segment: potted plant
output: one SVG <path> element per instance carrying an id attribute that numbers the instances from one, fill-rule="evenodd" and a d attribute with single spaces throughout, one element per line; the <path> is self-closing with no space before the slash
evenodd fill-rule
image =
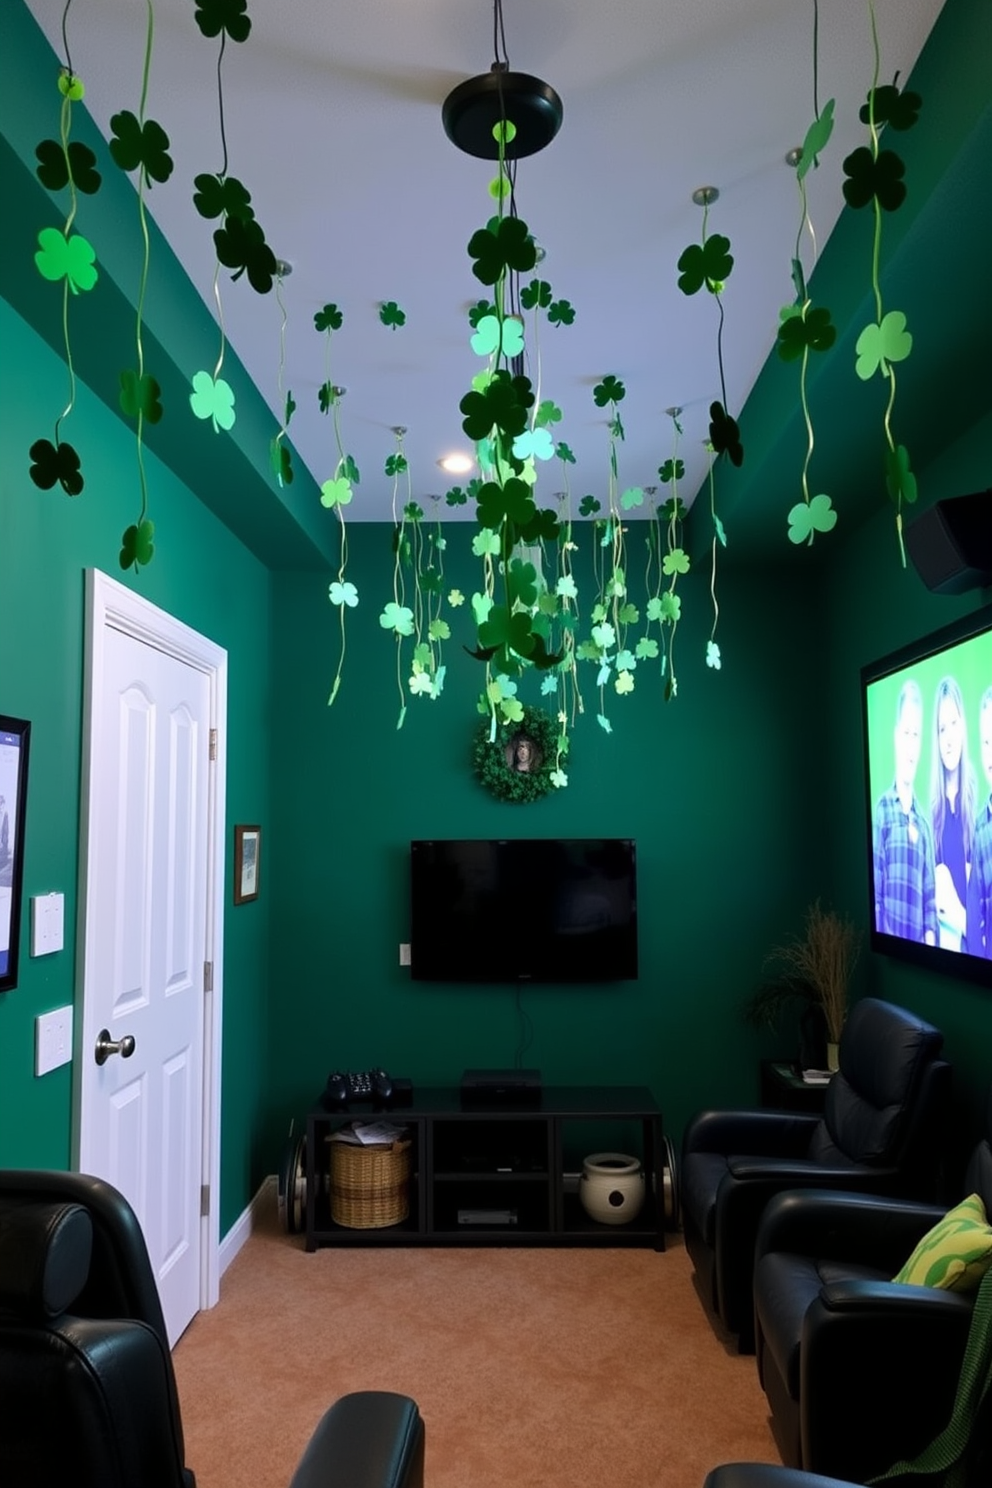
<path id="1" fill-rule="evenodd" d="M 837 1049 L 846 1016 L 851 976 L 859 953 L 861 936 L 851 920 L 824 909 L 818 899 L 807 909 L 803 932 L 772 948 L 765 960 L 764 967 L 772 972 L 755 989 L 744 1008 L 746 1020 L 756 1027 L 776 1027 L 785 1008 L 799 1008 L 802 1036 L 800 1063 L 805 1067 L 837 1069 Z"/>

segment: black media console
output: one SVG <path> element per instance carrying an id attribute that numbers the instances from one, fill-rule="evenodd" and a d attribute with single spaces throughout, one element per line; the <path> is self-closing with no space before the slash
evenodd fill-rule
<path id="1" fill-rule="evenodd" d="M 464 1099 L 457 1088 L 418 1089 L 410 1104 L 382 1113 L 359 1107 L 330 1113 L 320 1104 L 308 1114 L 306 1142 L 306 1247 L 309 1252 L 326 1245 L 474 1245 L 635 1246 L 665 1249 L 662 1113 L 647 1087 L 550 1087 L 531 1093 L 525 1101 Z M 412 1145 L 409 1217 L 384 1228 L 358 1229 L 342 1226 L 331 1219 L 329 1192 L 330 1134 L 349 1122 L 383 1118 L 405 1126 Z M 641 1159 L 646 1177 L 645 1201 L 640 1214 L 626 1225 L 606 1225 L 590 1219 L 575 1192 L 565 1192 L 565 1156 L 591 1127 L 608 1133 L 615 1122 L 627 1124 L 616 1140 Z"/>

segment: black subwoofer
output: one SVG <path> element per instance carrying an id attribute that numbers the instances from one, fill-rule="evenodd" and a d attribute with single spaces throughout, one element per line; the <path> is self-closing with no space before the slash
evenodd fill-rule
<path id="1" fill-rule="evenodd" d="M 992 584 L 992 488 L 981 492 L 940 500 L 905 528 L 905 547 L 921 578 L 931 591 L 946 594 L 956 594 Z"/>

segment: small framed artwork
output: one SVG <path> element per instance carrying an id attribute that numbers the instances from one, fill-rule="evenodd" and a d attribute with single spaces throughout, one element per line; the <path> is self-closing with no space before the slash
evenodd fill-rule
<path id="1" fill-rule="evenodd" d="M 0 992 L 17 986 L 22 893 L 24 841 L 30 722 L 0 714 Z"/>
<path id="2" fill-rule="evenodd" d="M 234 899 L 235 904 L 250 902 L 259 896 L 259 879 L 261 827 L 257 825 L 235 825 Z"/>

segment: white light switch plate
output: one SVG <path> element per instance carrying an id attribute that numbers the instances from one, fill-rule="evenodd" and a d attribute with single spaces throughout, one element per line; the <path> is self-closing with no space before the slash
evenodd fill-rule
<path id="1" fill-rule="evenodd" d="M 402 966 L 409 966 L 411 963 L 411 953 L 409 943 L 400 943 L 399 950 L 399 964 Z"/>
<path id="2" fill-rule="evenodd" d="M 64 894 L 57 892 L 31 897 L 31 955 L 35 957 L 63 950 L 64 943 Z"/>
<path id="3" fill-rule="evenodd" d="M 71 1004 L 36 1017 L 36 1075 L 40 1076 L 70 1061 L 72 1056 L 73 1010 Z"/>

